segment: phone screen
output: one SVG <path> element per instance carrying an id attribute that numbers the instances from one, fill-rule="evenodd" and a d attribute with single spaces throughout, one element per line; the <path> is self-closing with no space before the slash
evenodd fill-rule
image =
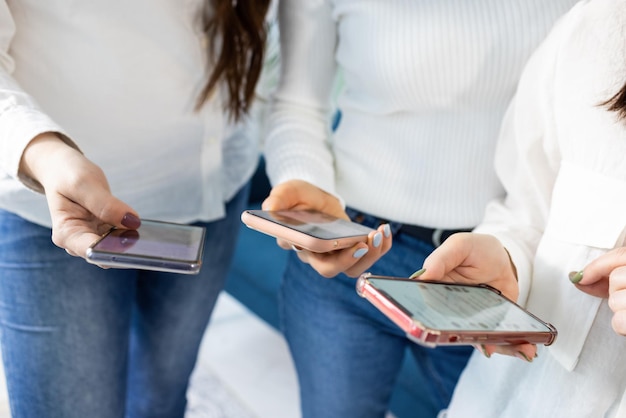
<path id="1" fill-rule="evenodd" d="M 456 331 L 473 331 L 548 332 L 552 331 L 546 325 L 526 312 L 522 308 L 508 300 L 489 288 L 454 284 L 423 282 L 412 280 L 389 280 L 370 277 L 368 281 L 381 292 L 401 306 L 411 317 L 425 326 L 432 329 Z"/>
<path id="2" fill-rule="evenodd" d="M 114 229 L 97 241 L 87 252 L 88 261 L 97 264 L 116 267 L 131 267 L 155 270 L 172 271 L 187 273 L 195 273 L 199 270 L 204 242 L 205 228 L 189 225 L 147 220 L 142 220 L 140 228 L 136 230 Z"/>
<path id="3" fill-rule="evenodd" d="M 300 210 L 267 211 L 257 210 L 250 210 L 249 213 L 274 223 L 288 227 L 295 230 L 320 239 L 330 240 L 342 237 L 350 237 L 363 235 L 367 235 L 372 229 L 363 225 L 334 217 L 323 213 L 311 211 Z"/>

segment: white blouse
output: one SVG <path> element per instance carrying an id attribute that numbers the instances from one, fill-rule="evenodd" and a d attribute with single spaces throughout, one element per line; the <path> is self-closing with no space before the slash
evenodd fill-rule
<path id="1" fill-rule="evenodd" d="M 568 280 L 568 272 L 581 270 L 589 262 L 613 248 L 624 245 L 626 222 L 626 123 L 600 104 L 614 95 L 626 83 L 626 0 L 592 0 L 580 2 L 563 20 L 531 59 L 522 77 L 516 98 L 505 120 L 496 158 L 497 171 L 508 193 L 506 200 L 492 203 L 488 208 L 484 222 L 476 231 L 495 234 L 509 250 L 517 266 L 521 289 L 519 302 L 535 314 L 556 326 L 559 336 L 552 346 L 539 348 L 539 357 L 529 364 L 514 358 L 495 355 L 489 360 L 476 353 L 461 378 L 447 417 L 626 417 L 626 360 L 626 338 L 615 333 L 610 324 L 612 314 L 606 301 L 583 293 Z"/>
<path id="2" fill-rule="evenodd" d="M 258 145 L 254 136 L 246 134 L 230 125 L 223 114 L 224 96 L 218 91 L 198 113 L 194 109 L 195 101 L 207 78 L 205 50 L 207 42 L 199 27 L 199 11 L 204 0 L 102 0 L 82 2 L 63 0 L 9 0 L 0 2 L 0 207 L 39 224 L 51 226 L 44 196 L 27 189 L 17 178 L 18 165 L 25 146 L 37 134 L 48 131 L 62 132 L 75 142 L 87 157 L 103 168 L 114 194 L 135 208 L 141 217 L 181 222 L 216 219 L 224 215 L 224 205 L 246 181 L 254 170 L 258 157 Z"/>

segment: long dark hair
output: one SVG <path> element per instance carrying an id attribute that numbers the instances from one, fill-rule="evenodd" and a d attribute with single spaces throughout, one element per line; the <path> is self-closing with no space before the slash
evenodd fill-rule
<path id="1" fill-rule="evenodd" d="M 239 120 L 249 109 L 254 98 L 255 88 L 262 69 L 267 30 L 265 19 L 271 0 L 207 0 L 202 23 L 203 30 L 208 40 L 208 58 L 213 69 L 197 100 L 197 109 L 209 99 L 218 84 L 223 81 L 227 87 L 228 99 L 225 110 L 232 120 Z"/>
<path id="2" fill-rule="evenodd" d="M 605 106 L 609 109 L 607 110 L 613 111 L 617 113 L 620 119 L 626 119 L 626 82 L 619 91 L 612 97 L 606 101 L 601 104 Z"/>

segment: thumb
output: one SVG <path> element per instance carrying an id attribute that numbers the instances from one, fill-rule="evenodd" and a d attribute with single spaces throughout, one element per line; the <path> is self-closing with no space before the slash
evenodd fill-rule
<path id="1" fill-rule="evenodd" d="M 77 202 L 102 222 L 119 228 L 134 229 L 138 229 L 141 223 L 138 213 L 129 205 L 112 195 L 107 183 L 101 184 L 91 184 L 91 192 L 77 194 L 76 197 L 82 198 L 82 202 Z"/>
<path id="2" fill-rule="evenodd" d="M 137 212 L 132 207 L 121 200 L 110 194 L 95 197 L 97 201 L 91 202 L 89 201 L 85 202 L 85 207 L 103 222 L 118 228 L 133 229 L 137 229 L 141 226 L 141 221 Z"/>
<path id="3" fill-rule="evenodd" d="M 60 199 L 56 195 L 48 194 L 49 200 L 53 203 L 61 202 L 51 212 L 53 222 L 52 241 L 58 246 L 65 249 L 69 254 L 84 257 L 87 248 L 112 226 L 128 229 L 137 229 L 141 224 L 140 218 L 134 209 L 106 191 L 100 193 L 93 193 L 94 197 L 86 198 L 81 202 L 77 199 L 72 201 L 65 197 Z"/>
<path id="4" fill-rule="evenodd" d="M 290 209 L 292 205 L 289 204 L 286 200 L 275 194 L 271 194 L 262 202 L 261 207 L 263 210 L 272 211 Z"/>
<path id="5" fill-rule="evenodd" d="M 102 220 L 107 223 L 119 228 L 133 229 L 138 229 L 142 223 L 137 212 L 131 207 L 122 201 L 114 197 L 111 199 L 111 206 L 106 208 L 106 210 L 102 215 Z"/>
<path id="6" fill-rule="evenodd" d="M 301 201 L 298 187 L 295 187 L 294 182 L 285 182 L 272 188 L 268 197 L 263 201 L 261 206 L 263 210 L 283 210 L 296 208 Z"/>

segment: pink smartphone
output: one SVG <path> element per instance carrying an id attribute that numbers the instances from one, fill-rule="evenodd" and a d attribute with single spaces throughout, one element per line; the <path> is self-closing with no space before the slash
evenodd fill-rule
<path id="1" fill-rule="evenodd" d="M 245 210 L 241 216 L 242 222 L 249 227 L 265 234 L 288 241 L 297 246 L 313 252 L 323 253 L 351 247 L 359 242 L 367 242 L 367 238 L 372 229 L 357 223 L 335 217 L 321 212 L 306 210 L 283 210 L 279 211 Z"/>
<path id="2" fill-rule="evenodd" d="M 502 345 L 528 343 L 549 345 L 553 343 L 557 336 L 557 330 L 550 324 L 543 321 L 501 294 L 498 290 L 486 285 L 469 285 L 450 283 L 423 281 L 404 278 L 381 276 L 365 273 L 357 279 L 356 289 L 358 294 L 370 302 L 404 331 L 410 339 L 425 346 L 491 344 Z"/>

